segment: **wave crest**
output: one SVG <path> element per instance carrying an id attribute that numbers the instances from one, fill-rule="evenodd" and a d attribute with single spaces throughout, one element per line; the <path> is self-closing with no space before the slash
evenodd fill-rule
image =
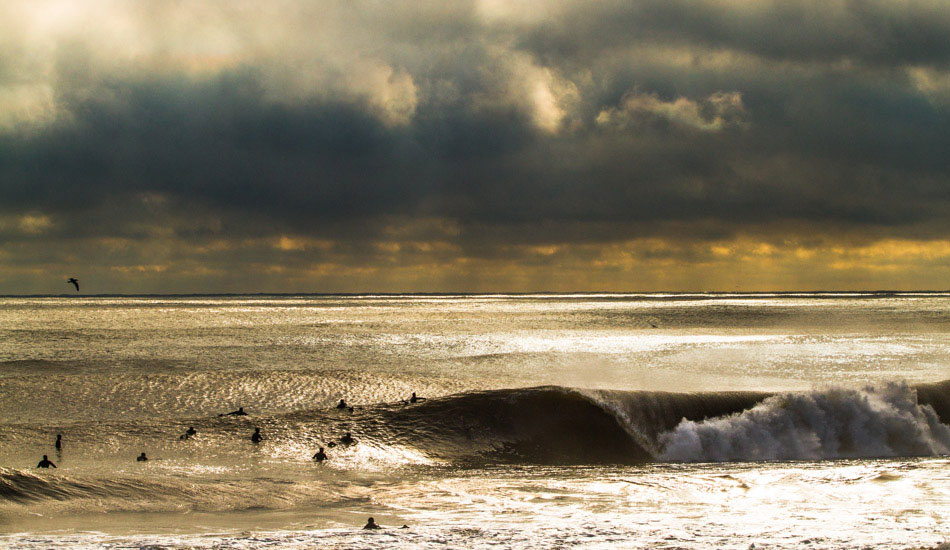
<path id="1" fill-rule="evenodd" d="M 906 384 L 891 383 L 879 388 L 869 387 L 861 390 L 837 389 L 805 393 L 787 393 L 769 397 L 748 410 L 727 416 L 700 421 L 685 420 L 659 439 L 663 450 L 657 459 L 669 461 L 742 461 L 933 455 L 950 453 L 950 427 L 943 424 L 932 406 L 919 404 L 916 390 Z"/>

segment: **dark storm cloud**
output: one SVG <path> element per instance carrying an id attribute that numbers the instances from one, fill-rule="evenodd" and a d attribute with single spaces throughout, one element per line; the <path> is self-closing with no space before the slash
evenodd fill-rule
<path id="1" fill-rule="evenodd" d="M 274 219 L 276 225 L 305 230 L 332 220 L 387 215 L 441 215 L 464 220 L 509 223 L 552 220 L 596 221 L 714 218 L 736 221 L 763 221 L 776 216 L 888 221 L 927 215 L 931 209 L 917 205 L 905 212 L 892 201 L 898 193 L 944 199 L 945 187 L 917 173 L 942 164 L 941 143 L 947 143 L 946 117 L 917 98 L 872 97 L 815 111 L 812 132 L 805 122 L 788 117 L 780 124 L 704 132 L 658 117 L 629 132 L 588 128 L 562 136 L 542 136 L 525 114 L 512 107 L 472 113 L 423 103 L 410 126 L 388 128 L 357 102 L 325 101 L 293 106 L 267 103 L 254 71 L 242 71 L 197 82 L 183 78 L 107 83 L 86 98 L 67 103 L 71 118 L 31 136 L 9 135 L 2 137 L 2 191 L 7 209 L 37 209 L 50 212 L 84 211 L 103 202 L 150 193 Z M 784 173 L 771 155 L 790 153 L 797 173 Z M 878 195 L 878 203 L 859 193 L 871 186 Z M 757 169 L 768 175 L 768 180 L 743 173 Z M 863 172 L 867 177 L 855 182 L 853 176 Z"/>
<path id="2" fill-rule="evenodd" d="M 5 241 L 39 245 L 59 239 L 120 239 L 125 244 L 176 240 L 159 254 L 167 260 L 197 257 L 269 262 L 298 255 L 356 265 L 385 264 L 395 254 L 448 262 L 453 256 L 545 264 L 564 252 L 530 256 L 524 247 L 558 244 L 588 245 L 651 237 L 693 242 L 721 240 L 752 231 L 765 240 L 792 233 L 803 243 L 816 233 L 943 236 L 950 203 L 950 72 L 950 6 L 932 2 L 804 2 L 648 0 L 641 2 L 422 2 L 405 5 L 350 2 L 283 2 L 258 8 L 242 4 L 151 6 L 119 3 L 113 18 L 71 12 L 75 24 L 47 22 L 38 11 L 31 25 L 9 23 L 34 12 L 25 4 L 8 7 L 0 43 L 0 235 Z M 642 257 L 700 261 L 691 244 L 683 250 L 643 249 Z M 278 240 L 284 234 L 336 243 L 320 247 Z M 21 248 L 7 262 L 47 262 Z M 431 232 L 411 220 L 437 220 L 450 229 Z M 586 247 L 570 252 L 575 260 L 599 255 Z M 386 236 L 400 226 L 412 229 L 397 239 Z M 215 238 L 235 241 L 209 251 Z"/>
<path id="3" fill-rule="evenodd" d="M 521 42 L 538 54 L 560 57 L 601 55 L 605 50 L 625 47 L 634 42 L 647 41 L 668 44 L 684 44 L 740 50 L 779 61 L 796 60 L 823 62 L 850 59 L 873 64 L 922 64 L 945 65 L 950 59 L 950 44 L 945 38 L 950 32 L 950 12 L 945 4 L 928 0 L 897 2 L 885 0 L 831 0 L 819 3 L 808 0 L 763 1 L 670 0 L 645 0 L 636 2 L 610 1 L 592 3 L 562 3 L 555 17 L 528 27 Z"/>

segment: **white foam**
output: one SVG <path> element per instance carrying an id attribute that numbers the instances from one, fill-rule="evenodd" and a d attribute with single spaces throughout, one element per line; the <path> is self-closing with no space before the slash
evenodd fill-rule
<path id="1" fill-rule="evenodd" d="M 879 388 L 868 387 L 862 390 L 838 389 L 805 393 L 790 393 L 770 397 L 751 409 L 738 414 L 697 422 L 683 420 L 675 429 L 660 437 L 663 450 L 659 460 L 696 462 L 717 461 L 745 461 L 799 459 L 823 459 L 849 457 L 924 456 L 950 453 L 950 427 L 941 423 L 931 406 L 918 404 L 915 390 L 904 383 L 891 383 Z"/>

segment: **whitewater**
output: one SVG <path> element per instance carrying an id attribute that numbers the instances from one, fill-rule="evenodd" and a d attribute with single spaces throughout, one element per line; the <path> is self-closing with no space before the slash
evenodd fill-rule
<path id="1" fill-rule="evenodd" d="M 950 539 L 950 293 L 855 293 L 737 294 L 646 294 L 0 297 L 0 548 L 539 548 L 932 548 Z M 375 533 L 359 529 L 370 515 L 388 529 Z M 322 464 L 310 459 L 322 445 L 329 459 Z M 46 454 L 58 468 L 34 468 Z M 266 437 L 259 445 L 249 441 L 255 427 Z M 220 416 L 243 406 L 249 416 Z M 352 446 L 339 443 L 347 431 L 357 440 Z M 428 399 L 407 404 L 413 391 Z M 341 398 L 353 408 L 336 409 Z"/>

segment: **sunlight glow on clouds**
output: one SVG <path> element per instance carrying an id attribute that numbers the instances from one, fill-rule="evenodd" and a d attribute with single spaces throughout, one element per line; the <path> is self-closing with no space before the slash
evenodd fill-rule
<path id="1" fill-rule="evenodd" d="M 950 5 L 925 0 L 856 2 L 668 0 L 582 2 L 578 0 L 422 0 L 410 3 L 308 0 L 178 2 L 10 0 L 0 8 L 0 293 L 59 292 L 63 274 L 81 276 L 97 292 L 291 291 L 614 290 L 945 288 L 950 270 L 946 241 L 950 230 L 950 77 Z"/>
<path id="2" fill-rule="evenodd" d="M 664 101 L 655 94 L 624 94 L 620 106 L 603 110 L 596 117 L 597 124 L 615 126 L 622 129 L 636 126 L 638 118 L 648 115 L 661 117 L 677 123 L 705 131 L 718 131 L 729 125 L 738 125 L 745 113 L 740 92 L 716 92 L 698 102 L 684 97 L 679 97 L 670 101 Z"/>

